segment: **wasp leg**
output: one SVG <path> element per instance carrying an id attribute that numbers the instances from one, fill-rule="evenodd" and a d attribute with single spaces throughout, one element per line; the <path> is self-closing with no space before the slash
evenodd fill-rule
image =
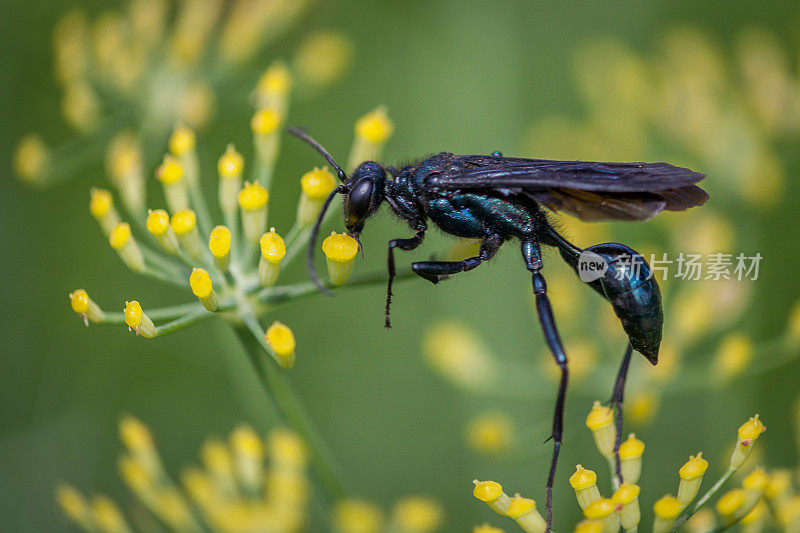
<path id="1" fill-rule="evenodd" d="M 407 251 L 414 250 L 423 242 L 427 226 L 422 222 L 417 222 L 415 226 L 417 232 L 412 238 L 396 239 L 390 240 L 388 246 L 388 255 L 387 259 L 388 267 L 388 272 L 387 295 L 385 311 L 385 328 L 391 328 L 390 313 L 393 280 L 396 274 L 393 251 L 395 247 Z"/>
<path id="2" fill-rule="evenodd" d="M 480 247 L 479 255 L 467 258 L 461 261 L 434 261 L 416 262 L 412 264 L 412 270 L 421 277 L 435 284 L 448 275 L 464 272 L 474 269 L 484 261 L 491 259 L 503 243 L 504 241 L 503 237 L 497 234 L 492 234 L 482 241 Z"/>
<path id="3" fill-rule="evenodd" d="M 552 431 L 550 438 L 554 441 L 554 448 L 546 488 L 547 531 L 550 531 L 552 524 L 552 493 L 558 457 L 562 444 L 564 412 L 568 378 L 567 357 L 557 330 L 550 303 L 547 294 L 546 282 L 541 273 L 542 264 L 539 245 L 535 239 L 522 240 L 521 247 L 527 269 L 532 273 L 532 284 L 535 297 L 537 314 L 547 344 L 561 372 L 561 378 L 554 413 Z"/>
<path id="4" fill-rule="evenodd" d="M 625 385 L 632 353 L 632 344 L 628 342 L 625 354 L 619 369 L 614 388 L 610 402 L 615 412 L 616 438 L 614 447 L 615 465 L 615 472 L 619 486 L 624 482 L 622 477 L 619 450 L 621 442 L 623 415 L 622 411 Z"/>

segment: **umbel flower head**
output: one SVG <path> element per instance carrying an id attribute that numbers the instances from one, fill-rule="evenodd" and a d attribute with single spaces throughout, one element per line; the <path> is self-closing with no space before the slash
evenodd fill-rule
<path id="1" fill-rule="evenodd" d="M 624 455 L 630 460 L 638 461 L 639 465 L 622 470 L 622 485 L 616 478 L 615 463 L 606 460 L 607 446 L 605 437 L 598 439 L 595 433 L 596 448 L 609 467 L 614 493 L 604 496 L 597 483 L 598 477 L 594 471 L 579 465 L 569 479 L 585 519 L 575 527 L 575 531 L 598 533 L 616 533 L 621 527 L 627 532 L 636 531 L 641 520 L 639 475 L 644 444 L 632 434 L 625 443 Z M 732 461 L 717 481 L 693 506 L 709 464 L 701 453 L 692 456 L 678 471 L 677 497 L 667 493 L 653 503 L 654 521 L 652 527 L 653 533 L 666 533 L 680 527 L 718 493 L 723 484 L 743 465 L 746 459 Z M 731 525 L 758 509 L 768 491 L 770 476 L 758 467 L 743 479 L 742 488 L 734 489 L 719 499 L 716 508 L 724 523 Z M 523 522 L 516 512 L 515 502 L 526 500 L 518 495 L 511 499 L 498 482 L 474 480 L 473 495 L 498 514 L 514 519 L 526 533 L 543 533 L 546 525 L 538 513 Z M 742 440 L 747 441 L 746 447 L 751 451 L 756 439 L 763 433 L 764 427 L 757 415 L 739 428 L 735 450 L 732 455 L 734 459 L 741 455 Z M 604 431 L 606 415 L 599 403 L 595 403 L 587 419 L 587 425 L 592 432 Z M 531 513 L 536 511 L 533 503 Z M 777 488 L 776 493 L 784 491 Z"/>
<path id="2" fill-rule="evenodd" d="M 189 290 L 197 301 L 163 308 L 149 308 L 145 302 L 132 298 L 126 301 L 122 313 L 104 311 L 83 288 L 70 293 L 71 308 L 87 323 L 126 324 L 131 331 L 144 338 L 155 338 L 215 316 L 244 326 L 281 368 L 290 369 L 295 363 L 296 340 L 290 327 L 275 320 L 266 331 L 259 320 L 278 303 L 314 293 L 316 289 L 311 283 L 279 284 L 281 272 L 307 245 L 312 224 L 322 205 L 318 198 L 325 197 L 336 185 L 336 179 L 327 168 L 316 168 L 298 176 L 298 217 L 285 233 L 280 234 L 276 225 L 268 228 L 269 189 L 279 153 L 285 114 L 288 109 L 288 93 L 272 98 L 267 107 L 256 110 L 251 122 L 255 156 L 247 170 L 245 158 L 230 144 L 218 161 L 219 194 L 217 202 L 222 218 L 215 222 L 212 207 L 200 188 L 204 172 L 199 163 L 198 148 L 192 129 L 182 124 L 176 127 L 168 142 L 170 151 L 153 173 L 162 190 L 165 206 L 143 206 L 146 179 L 143 165 L 118 180 L 136 180 L 135 187 L 118 182 L 122 206 L 117 210 L 111 190 L 91 189 L 89 210 L 121 260 L 131 271 Z M 357 242 L 348 234 L 334 234 L 322 243 L 328 266 L 329 279 L 324 282 L 330 288 L 346 285 L 352 276 L 357 248 Z M 378 157 L 388 135 L 376 140 L 372 131 L 367 139 L 360 124 L 356 129 L 355 147 L 370 143 L 370 155 Z M 117 149 L 132 160 L 141 161 L 142 156 L 136 144 Z M 383 275 L 360 277 L 352 284 L 378 282 Z M 385 121 L 385 110 L 378 108 Z"/>
<path id="3" fill-rule="evenodd" d="M 125 448 L 118 461 L 119 474 L 142 508 L 151 516 L 142 517 L 141 512 L 127 516 L 119 505 L 105 495 L 96 495 L 89 499 L 72 485 L 61 483 L 55 489 L 56 501 L 66 517 L 85 532 L 123 533 L 152 530 L 153 517 L 173 532 L 205 531 L 225 533 L 248 532 L 286 533 L 309 530 L 309 504 L 312 494 L 312 484 L 307 471 L 311 453 L 305 441 L 295 432 L 282 428 L 275 428 L 264 437 L 249 425 L 242 424 L 233 429 L 226 439 L 209 438 L 201 446 L 198 463 L 183 469 L 177 477 L 163 464 L 150 429 L 138 419 L 128 415 L 121 417 L 119 425 L 120 438 Z M 444 513 L 440 504 L 427 496 L 411 495 L 397 500 L 388 520 L 377 506 L 364 500 L 340 499 L 330 509 L 330 521 L 339 533 L 378 533 L 383 530 L 403 533 L 435 533 L 444 521 Z"/>
<path id="4" fill-rule="evenodd" d="M 114 168 L 113 176 L 133 172 L 144 162 L 151 162 L 156 153 L 136 154 L 128 149 L 136 138 L 125 131 L 144 131 L 149 141 L 164 139 L 176 122 L 188 126 L 171 139 L 170 150 L 178 156 L 193 149 L 194 133 L 189 128 L 202 128 L 213 119 L 217 99 L 238 88 L 250 76 L 256 59 L 272 44 L 300 22 L 310 4 L 309 0 L 212 0 L 173 2 L 166 0 L 129 0 L 120 10 L 106 12 L 91 20 L 83 10 L 71 10 L 60 19 L 53 31 L 54 75 L 61 92 L 61 116 L 76 136 L 52 147 L 37 133 L 28 134 L 20 140 L 14 157 L 15 172 L 23 182 L 42 186 L 72 177 L 95 160 L 106 147 Z M 310 33 L 302 40 L 290 62 L 276 61 L 260 80 L 252 98 L 254 105 L 284 113 L 289 91 L 295 83 L 301 95 L 307 95 L 338 81 L 348 71 L 353 47 L 347 36 L 327 30 Z"/>

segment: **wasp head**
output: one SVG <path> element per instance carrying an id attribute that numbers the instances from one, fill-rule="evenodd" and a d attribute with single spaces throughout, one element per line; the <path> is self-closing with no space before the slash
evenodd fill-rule
<path id="1" fill-rule="evenodd" d="M 368 161 L 360 164 L 345 185 L 347 191 L 344 203 L 344 218 L 346 227 L 349 234 L 357 239 L 364 226 L 365 220 L 373 215 L 385 198 L 384 194 L 386 179 L 386 171 L 379 163 Z"/>

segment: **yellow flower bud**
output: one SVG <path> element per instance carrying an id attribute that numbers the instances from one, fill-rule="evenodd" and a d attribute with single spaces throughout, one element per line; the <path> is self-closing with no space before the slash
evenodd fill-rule
<path id="1" fill-rule="evenodd" d="M 348 163 L 348 168 L 355 169 L 361 162 L 380 159 L 380 155 L 383 147 L 393 132 L 393 125 L 387 114 L 385 107 L 381 106 L 360 118 L 355 124 L 355 136 Z"/>
<path id="2" fill-rule="evenodd" d="M 126 522 L 121 511 L 115 503 L 109 498 L 105 496 L 95 496 L 92 501 L 91 508 L 91 512 L 93 520 L 101 532 L 128 532 L 130 529 Z"/>
<path id="3" fill-rule="evenodd" d="M 229 265 L 232 236 L 230 231 L 225 225 L 218 225 L 210 232 L 208 247 L 214 259 L 215 264 L 217 268 L 223 271 L 227 270 Z"/>
<path id="4" fill-rule="evenodd" d="M 341 285 L 347 282 L 352 273 L 355 257 L 358 250 L 358 244 L 356 240 L 345 233 L 339 234 L 332 232 L 330 236 L 325 239 L 322 244 L 322 249 L 327 259 L 328 273 L 331 282 L 335 285 Z"/>
<path id="5" fill-rule="evenodd" d="M 790 471 L 785 469 L 771 471 L 770 480 L 765 491 L 765 495 L 770 501 L 775 508 L 780 508 L 787 500 L 791 495 L 791 479 L 792 475 Z"/>
<path id="6" fill-rule="evenodd" d="M 180 157 L 195 150 L 196 141 L 196 137 L 193 130 L 183 125 L 177 126 L 169 138 L 169 148 L 171 153 L 176 157 Z"/>
<path id="7" fill-rule="evenodd" d="M 442 507 L 436 502 L 426 497 L 418 496 L 410 496 L 400 500 L 395 504 L 393 512 L 393 520 L 399 527 L 400 531 L 411 533 L 431 533 L 439 529 L 444 515 Z"/>
<path id="8" fill-rule="evenodd" d="M 301 80 L 304 87 L 309 87 L 314 90 L 335 82 L 346 72 L 350 65 L 354 47 L 352 42 L 346 35 L 336 32 L 323 30 L 311 34 L 297 47 L 293 63 L 293 69 Z"/>
<path id="9" fill-rule="evenodd" d="M 614 459 L 614 448 L 616 437 L 616 428 L 614 422 L 613 410 L 607 407 L 601 405 L 599 401 L 596 401 L 586 420 L 586 425 L 592 432 L 595 443 L 601 454 L 607 459 Z"/>
<path id="10" fill-rule="evenodd" d="M 333 521 L 337 531 L 343 533 L 377 533 L 381 530 L 383 523 L 383 516 L 380 510 L 371 503 L 359 500 L 344 500 L 338 502 L 334 505 L 333 516 Z"/>
<path id="11" fill-rule="evenodd" d="M 148 210 L 148 216 L 146 220 L 146 225 L 147 229 L 156 239 L 165 251 L 171 254 L 176 254 L 179 249 L 178 241 L 170 225 L 170 216 L 165 210 L 159 209 L 154 210 Z"/>
<path id="12" fill-rule="evenodd" d="M 117 253 L 124 263 L 132 270 L 136 272 L 142 272 L 145 268 L 144 258 L 132 234 L 129 224 L 125 223 L 119 223 L 114 228 L 109 235 L 109 242 L 111 246 Z"/>
<path id="13" fill-rule="evenodd" d="M 30 184 L 42 182 L 47 167 L 49 156 L 48 149 L 41 137 L 37 135 L 31 134 L 22 138 L 17 145 L 14 154 L 14 168 L 17 175 L 23 182 Z"/>
<path id="14" fill-rule="evenodd" d="M 288 99 L 288 95 L 292 85 L 292 77 L 286 65 L 283 61 L 278 60 L 273 62 L 266 71 L 262 74 L 257 83 L 255 94 L 257 108 L 275 108 L 285 113 Z"/>
<path id="15" fill-rule="evenodd" d="M 544 519 L 536 508 L 536 502 L 530 498 L 525 498 L 517 493 L 511 500 L 508 508 L 506 512 L 507 516 L 515 520 L 526 533 L 543 533 L 547 530 L 547 525 Z"/>
<path id="16" fill-rule="evenodd" d="M 617 533 L 619 529 L 619 520 L 615 510 L 615 506 L 611 499 L 602 498 L 593 502 L 583 509 L 585 517 L 590 520 L 599 520 L 603 525 L 603 533 Z"/>
<path id="17" fill-rule="evenodd" d="M 485 503 L 498 514 L 505 515 L 511 502 L 510 497 L 504 493 L 501 485 L 493 481 L 478 481 L 477 479 L 472 481 L 475 486 L 473 490 L 473 495 L 478 499 Z"/>
<path id="18" fill-rule="evenodd" d="M 292 469 L 299 469 L 307 466 L 309 452 L 307 446 L 299 435 L 292 431 L 285 429 L 275 429 L 270 432 L 268 440 L 269 455 L 275 464 Z"/>
<path id="19" fill-rule="evenodd" d="M 268 191 L 256 182 L 254 183 L 245 182 L 243 189 L 239 192 L 238 201 L 242 211 L 242 222 L 245 239 L 249 243 L 254 244 L 258 243 L 259 239 L 266 229 L 267 213 L 267 205 L 269 197 Z"/>
<path id="20" fill-rule="evenodd" d="M 315 168 L 302 176 L 301 185 L 302 193 L 298 204 L 297 215 L 297 223 L 302 226 L 310 226 L 316 219 L 326 198 L 337 185 L 337 178 L 326 168 Z"/>
<path id="21" fill-rule="evenodd" d="M 641 473 L 642 457 L 644 449 L 644 443 L 640 440 L 636 438 L 634 433 L 630 433 L 628 439 L 620 444 L 619 452 L 621 471 L 624 483 L 628 483 L 633 484 L 638 483 Z"/>
<path id="22" fill-rule="evenodd" d="M 602 533 L 603 529 L 603 522 L 596 520 L 590 520 L 586 519 L 577 523 L 572 533 Z"/>
<path id="23" fill-rule="evenodd" d="M 283 117 L 280 111 L 274 108 L 267 107 L 259 110 L 253 115 L 251 122 L 251 127 L 254 134 L 266 136 L 275 133 L 280 127 L 282 123 Z"/>
<path id="24" fill-rule="evenodd" d="M 166 155 L 162 163 L 156 170 L 156 176 L 162 185 L 164 194 L 169 210 L 173 213 L 190 208 L 186 180 L 184 180 L 184 169 L 180 162 L 170 155 Z"/>
<path id="25" fill-rule="evenodd" d="M 225 152 L 220 158 L 218 162 L 219 185 L 218 190 L 218 196 L 221 210 L 226 216 L 230 216 L 236 211 L 238 204 L 238 198 L 242 184 L 242 175 L 244 164 L 244 159 L 241 154 L 237 152 L 233 144 L 229 144 Z"/>
<path id="26" fill-rule="evenodd" d="M 190 209 L 183 209 L 174 213 L 171 218 L 170 225 L 177 236 L 181 245 L 188 254 L 194 258 L 199 258 L 202 254 L 202 245 L 197 227 L 196 215 L 194 211 Z"/>
<path id="27" fill-rule="evenodd" d="M 72 310 L 76 313 L 83 319 L 84 323 L 88 326 L 88 322 L 98 323 L 103 321 L 104 316 L 100 307 L 92 300 L 84 289 L 78 289 L 69 294 L 70 302 Z"/>
<path id="28" fill-rule="evenodd" d="M 294 366 L 295 360 L 295 351 L 296 343 L 294 335 L 291 329 L 280 322 L 276 321 L 267 329 L 265 336 L 266 341 L 274 351 L 279 365 L 286 370 L 290 369 Z"/>
<path id="29" fill-rule="evenodd" d="M 201 303 L 208 311 L 215 312 L 218 307 L 218 298 L 213 288 L 213 284 L 207 271 L 201 268 L 194 268 L 190 276 L 190 287 L 194 295 L 198 298 Z"/>
<path id="30" fill-rule="evenodd" d="M 752 447 L 758 438 L 766 429 L 764 425 L 759 419 L 759 415 L 757 414 L 751 418 L 739 428 L 737 444 L 731 457 L 730 467 L 736 469 L 742 466 L 752 451 Z"/>
<path id="31" fill-rule="evenodd" d="M 270 231 L 261 236 L 260 240 L 261 254 L 258 271 L 260 284 L 265 287 L 272 286 L 277 280 L 280 272 L 281 262 L 286 253 L 286 249 L 284 241 L 275 231 L 274 226 Z"/>
<path id="32" fill-rule="evenodd" d="M 467 427 L 466 433 L 468 445 L 476 452 L 492 455 L 501 454 L 508 451 L 512 445 L 514 428 L 512 421 L 508 416 L 500 412 L 495 413 L 485 413 L 471 420 Z"/>
<path id="33" fill-rule="evenodd" d="M 680 483 L 677 497 L 683 508 L 687 506 L 693 501 L 697 494 L 708 466 L 708 462 L 702 458 L 701 452 L 694 456 L 690 456 L 690 458 L 679 470 Z"/>
<path id="34" fill-rule="evenodd" d="M 670 531 L 682 509 L 681 505 L 678 499 L 671 495 L 666 495 L 655 502 L 653 508 L 655 516 L 653 529 L 653 533 L 666 533 Z"/>
<path id="35" fill-rule="evenodd" d="M 90 214 L 97 220 L 105 234 L 108 236 L 113 229 L 120 221 L 119 214 L 115 208 L 111 192 L 105 189 L 92 188 L 90 192 Z"/>
<path id="36" fill-rule="evenodd" d="M 745 502 L 744 490 L 737 488 L 729 491 L 722 496 L 717 502 L 715 506 L 717 511 L 725 523 L 731 523 L 737 519 L 739 513 L 743 510 L 743 506 Z"/>
<path id="37" fill-rule="evenodd" d="M 63 513 L 69 518 L 89 532 L 93 529 L 89 506 L 81 493 L 71 485 L 61 484 L 56 488 L 56 500 Z"/>
<path id="38" fill-rule="evenodd" d="M 747 510 L 752 509 L 761 499 L 770 481 L 770 476 L 765 472 L 763 468 L 756 468 L 742 480 L 742 487 L 745 497 L 743 508 Z"/>
<path id="39" fill-rule="evenodd" d="M 145 338 L 153 338 L 156 334 L 155 326 L 147 314 L 143 312 L 142 308 L 137 300 L 127 302 L 124 311 L 125 321 L 129 328 L 135 331 L 136 335 L 140 335 Z"/>
<path id="40" fill-rule="evenodd" d="M 573 488 L 575 492 L 577 500 L 581 508 L 585 510 L 592 503 L 601 499 L 601 495 L 596 483 L 597 479 L 597 474 L 593 471 L 585 468 L 581 465 L 577 465 L 576 470 L 569 479 L 570 484 Z"/>
<path id="41" fill-rule="evenodd" d="M 264 456 L 263 442 L 259 436 L 251 427 L 244 425 L 238 427 L 231 433 L 230 437 L 231 449 L 233 450 L 237 476 L 246 489 L 252 491 L 258 491 L 261 485 L 263 474 L 263 468 L 262 463 Z"/>
<path id="42" fill-rule="evenodd" d="M 612 500 L 619 514 L 620 524 L 626 531 L 634 529 L 637 527 L 641 519 L 641 513 L 638 499 L 640 491 L 640 486 L 633 484 L 622 484 L 612 497 Z"/>

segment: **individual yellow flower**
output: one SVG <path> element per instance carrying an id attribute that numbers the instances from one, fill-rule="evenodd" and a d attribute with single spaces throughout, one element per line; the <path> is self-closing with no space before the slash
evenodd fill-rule
<path id="1" fill-rule="evenodd" d="M 588 506 L 602 498 L 597 485 L 597 476 L 595 472 L 585 468 L 581 465 L 577 465 L 575 473 L 570 476 L 569 481 L 575 492 L 578 503 L 582 509 L 586 509 Z"/>
<path id="2" fill-rule="evenodd" d="M 743 508 L 745 501 L 744 490 L 736 488 L 729 491 L 720 497 L 715 506 L 724 523 L 729 524 L 735 521 Z"/>
<path id="3" fill-rule="evenodd" d="M 499 379 L 499 374 L 493 358 L 486 348 L 469 328 L 457 322 L 449 321 L 441 321 L 431 325 L 423 337 L 423 350 L 428 364 L 436 371 L 444 377 L 459 386 L 472 390 L 483 390 L 496 385 Z"/>
<path id="4" fill-rule="evenodd" d="M 595 401 L 592 409 L 586 419 L 586 425 L 591 430 L 597 449 L 606 458 L 611 460 L 614 456 L 614 448 L 616 437 L 616 428 L 614 421 L 613 410 L 607 407 L 601 405 L 599 401 Z"/>
<path id="5" fill-rule="evenodd" d="M 190 287 L 193 293 L 201 303 L 206 310 L 213 312 L 217 311 L 218 306 L 218 298 L 214 290 L 212 282 L 207 271 L 201 268 L 194 268 L 189 278 Z"/>
<path id="6" fill-rule="evenodd" d="M 292 75 L 284 62 L 276 59 L 261 76 L 258 80 L 254 94 L 257 108 L 273 108 L 285 113 L 288 101 L 288 95 L 292 85 Z"/>
<path id="7" fill-rule="evenodd" d="M 693 501 L 697 494 L 708 466 L 708 462 L 702 458 L 702 451 L 695 456 L 690 456 L 690 458 L 679 470 L 680 483 L 677 497 L 683 508 L 687 506 Z"/>
<path id="8" fill-rule="evenodd" d="M 104 314 L 100 307 L 92 300 L 84 289 L 77 289 L 69 294 L 71 309 L 81 317 L 86 325 L 90 322 L 97 323 L 102 322 L 104 318 Z"/>
<path id="9" fill-rule="evenodd" d="M 498 412 L 499 413 L 485 413 L 471 420 L 468 425 L 466 431 L 467 441 L 470 448 L 477 452 L 492 455 L 501 454 L 509 450 L 513 442 L 513 433 L 514 429 L 513 422 L 506 414 Z"/>
<path id="10" fill-rule="evenodd" d="M 615 506 L 611 499 L 602 498 L 593 502 L 583 509 L 584 515 L 587 519 L 600 521 L 603 525 L 603 533 L 616 533 L 619 529 L 619 520 L 618 516 L 615 512 Z"/>
<path id="11" fill-rule="evenodd" d="M 155 326 L 149 316 L 143 312 L 142 308 L 137 300 L 127 302 L 124 311 L 125 321 L 129 328 L 133 330 L 136 334 L 146 338 L 153 338 L 156 334 Z"/>
<path id="12" fill-rule="evenodd" d="M 194 211 L 190 209 L 183 209 L 174 213 L 170 220 L 170 225 L 172 229 L 177 236 L 182 247 L 190 257 L 197 259 L 201 257 L 203 247 L 197 225 L 197 218 Z"/>
<path id="13" fill-rule="evenodd" d="M 628 438 L 620 444 L 619 452 L 621 471 L 624 483 L 634 484 L 638 483 L 641 474 L 642 458 L 645 446 L 643 442 L 635 437 L 635 433 L 631 433 Z"/>
<path id="14" fill-rule="evenodd" d="M 752 451 L 755 442 L 766 429 L 765 425 L 760 421 L 758 413 L 741 426 L 738 431 L 738 438 L 736 446 L 732 454 L 730 464 L 731 468 L 737 469 L 742 466 Z"/>
<path id="15" fill-rule="evenodd" d="M 473 481 L 474 485 L 473 494 L 476 498 L 484 502 L 491 509 L 501 515 L 506 515 L 511 500 L 509 496 L 503 492 L 503 488 L 499 483 L 492 481 L 479 481 L 476 479 Z"/>
<path id="16" fill-rule="evenodd" d="M 114 205 L 112 193 L 106 189 L 92 188 L 90 191 L 90 213 L 97 221 L 106 235 L 109 235 L 115 226 L 120 223 L 120 217 Z"/>
<path id="17" fill-rule="evenodd" d="M 111 246 L 117 253 L 128 268 L 135 272 L 141 272 L 145 270 L 145 263 L 143 255 L 132 235 L 129 224 L 125 223 L 118 223 L 109 234 L 109 242 Z"/>
<path id="18" fill-rule="evenodd" d="M 627 531 L 635 529 L 639 524 L 641 517 L 640 508 L 638 498 L 640 491 L 640 486 L 633 484 L 622 484 L 612 497 L 612 500 L 618 511 L 621 527 Z"/>
<path id="19" fill-rule="evenodd" d="M 656 501 L 653 507 L 655 516 L 653 529 L 653 533 L 667 533 L 671 530 L 682 508 L 678 499 L 671 495 L 667 495 Z"/>
<path id="20" fill-rule="evenodd" d="M 263 470 L 261 465 L 264 455 L 263 441 L 251 427 L 246 425 L 241 425 L 234 429 L 230 436 L 230 444 L 233 452 L 236 471 L 239 480 L 246 489 L 253 492 L 258 490 L 261 485 L 263 477 Z"/>
<path id="21" fill-rule="evenodd" d="M 732 333 L 725 337 L 721 342 L 717 350 L 716 360 L 717 374 L 721 379 L 725 380 L 733 378 L 739 375 L 745 370 L 752 360 L 754 349 L 752 340 L 746 336 L 738 333 Z"/>
<path id="22" fill-rule="evenodd" d="M 292 64 L 293 68 L 301 82 L 313 90 L 329 85 L 340 79 L 350 66 L 354 47 L 352 41 L 346 36 L 337 32 L 322 30 L 311 35 L 297 48 Z"/>
<path id="23" fill-rule="evenodd" d="M 242 223 L 245 238 L 248 243 L 254 244 L 258 243 L 260 237 L 265 232 L 267 219 L 267 205 L 269 197 L 268 191 L 257 182 L 251 183 L 246 181 L 244 186 L 239 193 L 238 198 L 239 205 L 241 209 Z"/>
<path id="24" fill-rule="evenodd" d="M 573 533 L 602 533 L 603 529 L 603 522 L 596 520 L 592 520 L 584 519 L 577 523 L 574 529 L 573 528 Z"/>
<path id="25" fill-rule="evenodd" d="M 526 533 L 544 533 L 547 529 L 547 525 L 544 519 L 536 508 L 536 503 L 533 499 L 525 498 L 517 494 L 512 499 L 506 512 L 507 516 L 515 520 Z"/>
<path id="26" fill-rule="evenodd" d="M 268 232 L 263 234 L 259 240 L 261 251 L 258 270 L 260 282 L 263 287 L 273 286 L 277 281 L 281 267 L 281 262 L 286 254 L 286 250 L 285 243 L 281 236 L 277 234 L 274 227 Z"/>
<path id="27" fill-rule="evenodd" d="M 429 533 L 438 530 L 443 520 L 444 514 L 443 510 L 440 504 L 429 498 L 422 496 L 409 496 L 398 501 L 395 505 L 393 511 L 393 522 L 399 526 L 400 531 L 411 533 Z"/>
<path id="28" fill-rule="evenodd" d="M 156 176 L 162 185 L 165 198 L 170 212 L 174 213 L 190 208 L 187 185 L 184 176 L 184 168 L 182 164 L 171 155 L 166 155 L 162 163 L 156 171 Z"/>
<path id="29" fill-rule="evenodd" d="M 177 238 L 174 231 L 170 225 L 170 216 L 165 210 L 161 209 L 151 210 L 150 209 L 146 220 L 146 228 L 156 239 L 165 251 L 171 254 L 177 254 L 179 250 L 179 246 Z"/>
<path id="30" fill-rule="evenodd" d="M 219 176 L 218 197 L 220 207 L 223 213 L 229 217 L 233 216 L 238 206 L 238 198 L 242 184 L 242 174 L 244 166 L 244 158 L 235 148 L 233 144 L 229 144 L 226 149 L 225 153 L 219 158 L 217 167 Z"/>
<path id="31" fill-rule="evenodd" d="M 333 515 L 334 526 L 339 533 L 378 533 L 382 527 L 383 521 L 383 516 L 381 512 L 377 507 L 370 503 L 365 501 L 351 499 L 337 502 L 334 506 Z"/>
<path id="32" fill-rule="evenodd" d="M 56 488 L 56 500 L 64 514 L 87 531 L 91 531 L 93 527 L 91 518 L 89 505 L 81 494 L 73 486 L 62 484 Z"/>
<path id="33" fill-rule="evenodd" d="M 230 262 L 230 253 L 232 241 L 232 235 L 227 226 L 222 225 L 218 225 L 210 233 L 208 246 L 211 253 L 214 258 L 215 265 L 219 270 L 223 271 L 227 270 Z"/>
<path id="34" fill-rule="evenodd" d="M 378 159 L 382 148 L 391 136 L 394 129 L 393 123 L 389 118 L 385 107 L 381 106 L 361 117 L 355 124 L 355 140 L 349 157 L 348 168 L 353 170 L 362 162 Z"/>
<path id="35" fill-rule="evenodd" d="M 290 369 L 294 366 L 295 360 L 295 351 L 296 343 L 294 335 L 291 329 L 281 322 L 275 321 L 267 330 L 265 336 L 266 341 L 275 353 L 279 365 L 286 370 Z"/>
<path id="36" fill-rule="evenodd" d="M 327 259 L 328 275 L 331 281 L 335 285 L 343 285 L 350 277 L 352 273 L 356 254 L 358 250 L 358 243 L 354 238 L 344 233 L 338 234 L 332 232 L 330 236 L 325 239 L 322 244 L 322 249 Z"/>
<path id="37" fill-rule="evenodd" d="M 329 171 L 327 167 L 321 168 L 315 167 L 313 170 L 306 173 L 301 177 L 301 194 L 297 210 L 297 223 L 302 226 L 309 226 L 314 223 L 320 211 L 325 200 L 337 184 L 336 177 Z"/>

